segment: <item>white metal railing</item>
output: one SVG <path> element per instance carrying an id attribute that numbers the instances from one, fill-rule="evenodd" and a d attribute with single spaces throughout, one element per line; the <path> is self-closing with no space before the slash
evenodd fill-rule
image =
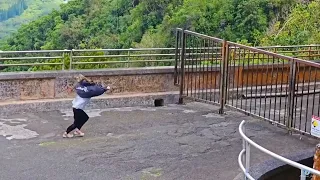
<path id="1" fill-rule="evenodd" d="M 272 157 L 285 163 L 301 170 L 300 180 L 306 180 L 307 176 L 311 174 L 315 175 L 320 176 L 320 171 L 314 169 L 301 164 L 285 158 L 264 148 L 253 141 L 245 135 L 245 130 L 244 126 L 245 122 L 243 120 L 239 126 L 239 131 L 243 141 L 243 148 L 238 157 L 238 162 L 241 169 L 244 175 L 244 179 L 255 180 L 250 174 L 250 154 L 251 146 L 255 147 L 255 148 L 264 153 Z M 245 166 L 243 165 L 243 161 L 245 162 Z"/>

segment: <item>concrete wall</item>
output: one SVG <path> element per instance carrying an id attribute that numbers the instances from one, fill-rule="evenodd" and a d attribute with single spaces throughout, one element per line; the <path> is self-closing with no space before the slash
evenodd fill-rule
<path id="1" fill-rule="evenodd" d="M 121 69 L 76 71 L 36 72 L 4 73 L 0 75 L 0 102 L 45 99 L 58 99 L 74 97 L 74 93 L 69 92 L 66 90 L 75 84 L 74 77 L 80 73 L 91 78 L 95 81 L 101 82 L 110 85 L 113 89 L 112 94 L 119 94 L 146 93 L 160 92 L 177 91 L 178 87 L 174 86 L 174 69 L 171 67 L 155 67 L 151 68 L 139 68 Z"/>

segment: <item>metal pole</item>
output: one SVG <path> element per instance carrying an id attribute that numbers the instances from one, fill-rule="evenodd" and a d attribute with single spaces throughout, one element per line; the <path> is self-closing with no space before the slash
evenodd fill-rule
<path id="1" fill-rule="evenodd" d="M 246 160 L 246 164 L 245 166 L 246 170 L 246 174 L 247 172 L 249 175 L 250 168 L 250 145 L 247 141 L 246 144 L 246 152 L 245 150 L 246 158 L 245 156 Z"/>
<path id="2" fill-rule="evenodd" d="M 184 28 L 182 31 L 182 40 L 181 38 L 182 43 L 180 44 L 182 44 L 181 61 L 181 74 L 180 78 L 181 76 L 180 83 L 180 91 L 179 104 L 183 104 L 183 98 L 184 92 L 183 94 L 184 89 L 184 85 L 185 79 L 184 80 L 185 70 L 185 66 L 184 68 L 185 61 L 185 57 L 186 35 L 184 31 Z"/>
<path id="3" fill-rule="evenodd" d="M 225 49 L 225 71 L 224 84 L 223 105 L 223 109 L 221 113 L 223 113 L 224 109 L 224 107 L 228 98 L 227 99 L 228 95 L 228 88 L 229 80 L 228 82 L 229 76 L 229 46 L 226 40 Z"/>
<path id="4" fill-rule="evenodd" d="M 227 53 L 227 43 L 228 42 L 224 41 L 222 47 L 222 56 L 220 72 L 220 105 L 219 114 L 223 114 L 224 110 L 225 103 L 226 83 L 227 75 L 226 77 L 227 65 L 227 60 L 228 62 Z"/>
<path id="5" fill-rule="evenodd" d="M 130 60 L 131 50 L 132 49 L 131 47 L 128 51 L 128 56 L 127 60 L 128 64 L 127 62 L 127 68 L 129 68 L 129 64 Z"/>
<path id="6" fill-rule="evenodd" d="M 286 125 L 290 132 L 293 124 L 293 118 L 294 110 L 295 102 L 294 104 L 295 93 L 296 75 L 296 66 L 297 64 L 295 60 L 293 58 L 291 62 L 290 61 L 290 66 L 289 83 L 289 98 L 288 103 L 289 103 L 288 107 L 288 111 L 287 112 L 289 113 L 287 117 L 288 117 Z"/>
<path id="7" fill-rule="evenodd" d="M 67 51 L 67 49 L 63 49 L 65 50 L 62 55 L 62 61 L 63 65 L 62 66 L 62 70 L 65 70 L 65 55 Z"/>
<path id="8" fill-rule="evenodd" d="M 72 59 L 73 53 L 74 50 L 72 49 L 70 52 L 70 58 L 69 56 L 70 62 L 69 70 L 72 70 L 72 65 L 73 57 Z"/>
<path id="9" fill-rule="evenodd" d="M 174 85 L 177 85 L 178 83 L 178 60 L 179 48 L 180 32 L 177 28 L 176 33 L 176 38 L 175 53 L 175 61 L 174 76 Z"/>
<path id="10" fill-rule="evenodd" d="M 246 153 L 246 142 L 244 138 L 242 138 L 242 147 L 245 151 Z M 242 158 L 242 162 L 246 162 L 246 158 L 243 156 Z M 247 178 L 244 172 L 244 178 L 242 179 L 246 180 Z M 245 135 L 245 129 L 243 126 L 242 130 Z"/>

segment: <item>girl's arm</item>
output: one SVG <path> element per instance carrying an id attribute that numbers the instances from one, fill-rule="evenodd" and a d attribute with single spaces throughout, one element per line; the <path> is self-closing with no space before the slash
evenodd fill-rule
<path id="1" fill-rule="evenodd" d="M 83 81 L 80 83 L 84 86 L 92 86 L 96 84 L 93 82 L 89 82 Z"/>

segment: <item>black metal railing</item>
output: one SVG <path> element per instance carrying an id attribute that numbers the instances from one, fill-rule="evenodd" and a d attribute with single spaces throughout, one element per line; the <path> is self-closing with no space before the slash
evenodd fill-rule
<path id="1" fill-rule="evenodd" d="M 178 29 L 176 33 L 180 36 L 177 41 L 179 46 L 177 49 L 182 49 L 177 53 L 176 60 L 177 66 L 176 81 L 180 86 L 181 101 L 183 97 L 187 97 L 191 98 L 195 100 L 199 100 L 216 103 L 220 104 L 220 99 L 219 95 L 221 80 L 220 69 L 222 65 L 221 61 L 222 57 L 222 48 L 223 40 L 207 36 L 197 33 L 180 29 Z"/>
<path id="2" fill-rule="evenodd" d="M 176 39 L 180 46 L 176 48 L 181 50 L 176 57 L 178 76 L 180 88 L 180 97 L 182 103 L 184 98 L 219 104 L 220 106 L 220 113 L 223 113 L 225 107 L 232 108 L 253 116 L 265 119 L 275 124 L 306 134 L 311 134 L 311 120 L 313 116 L 319 116 L 320 90 L 318 90 L 320 77 L 320 64 L 313 61 L 309 61 L 270 51 L 270 47 L 261 48 L 257 47 L 251 47 L 200 34 L 194 32 L 178 29 L 179 35 Z M 304 58 L 310 57 L 314 58 L 315 56 L 304 56 Z M 308 54 L 312 50 L 308 47 Z M 303 53 L 304 49 L 299 51 Z"/>

